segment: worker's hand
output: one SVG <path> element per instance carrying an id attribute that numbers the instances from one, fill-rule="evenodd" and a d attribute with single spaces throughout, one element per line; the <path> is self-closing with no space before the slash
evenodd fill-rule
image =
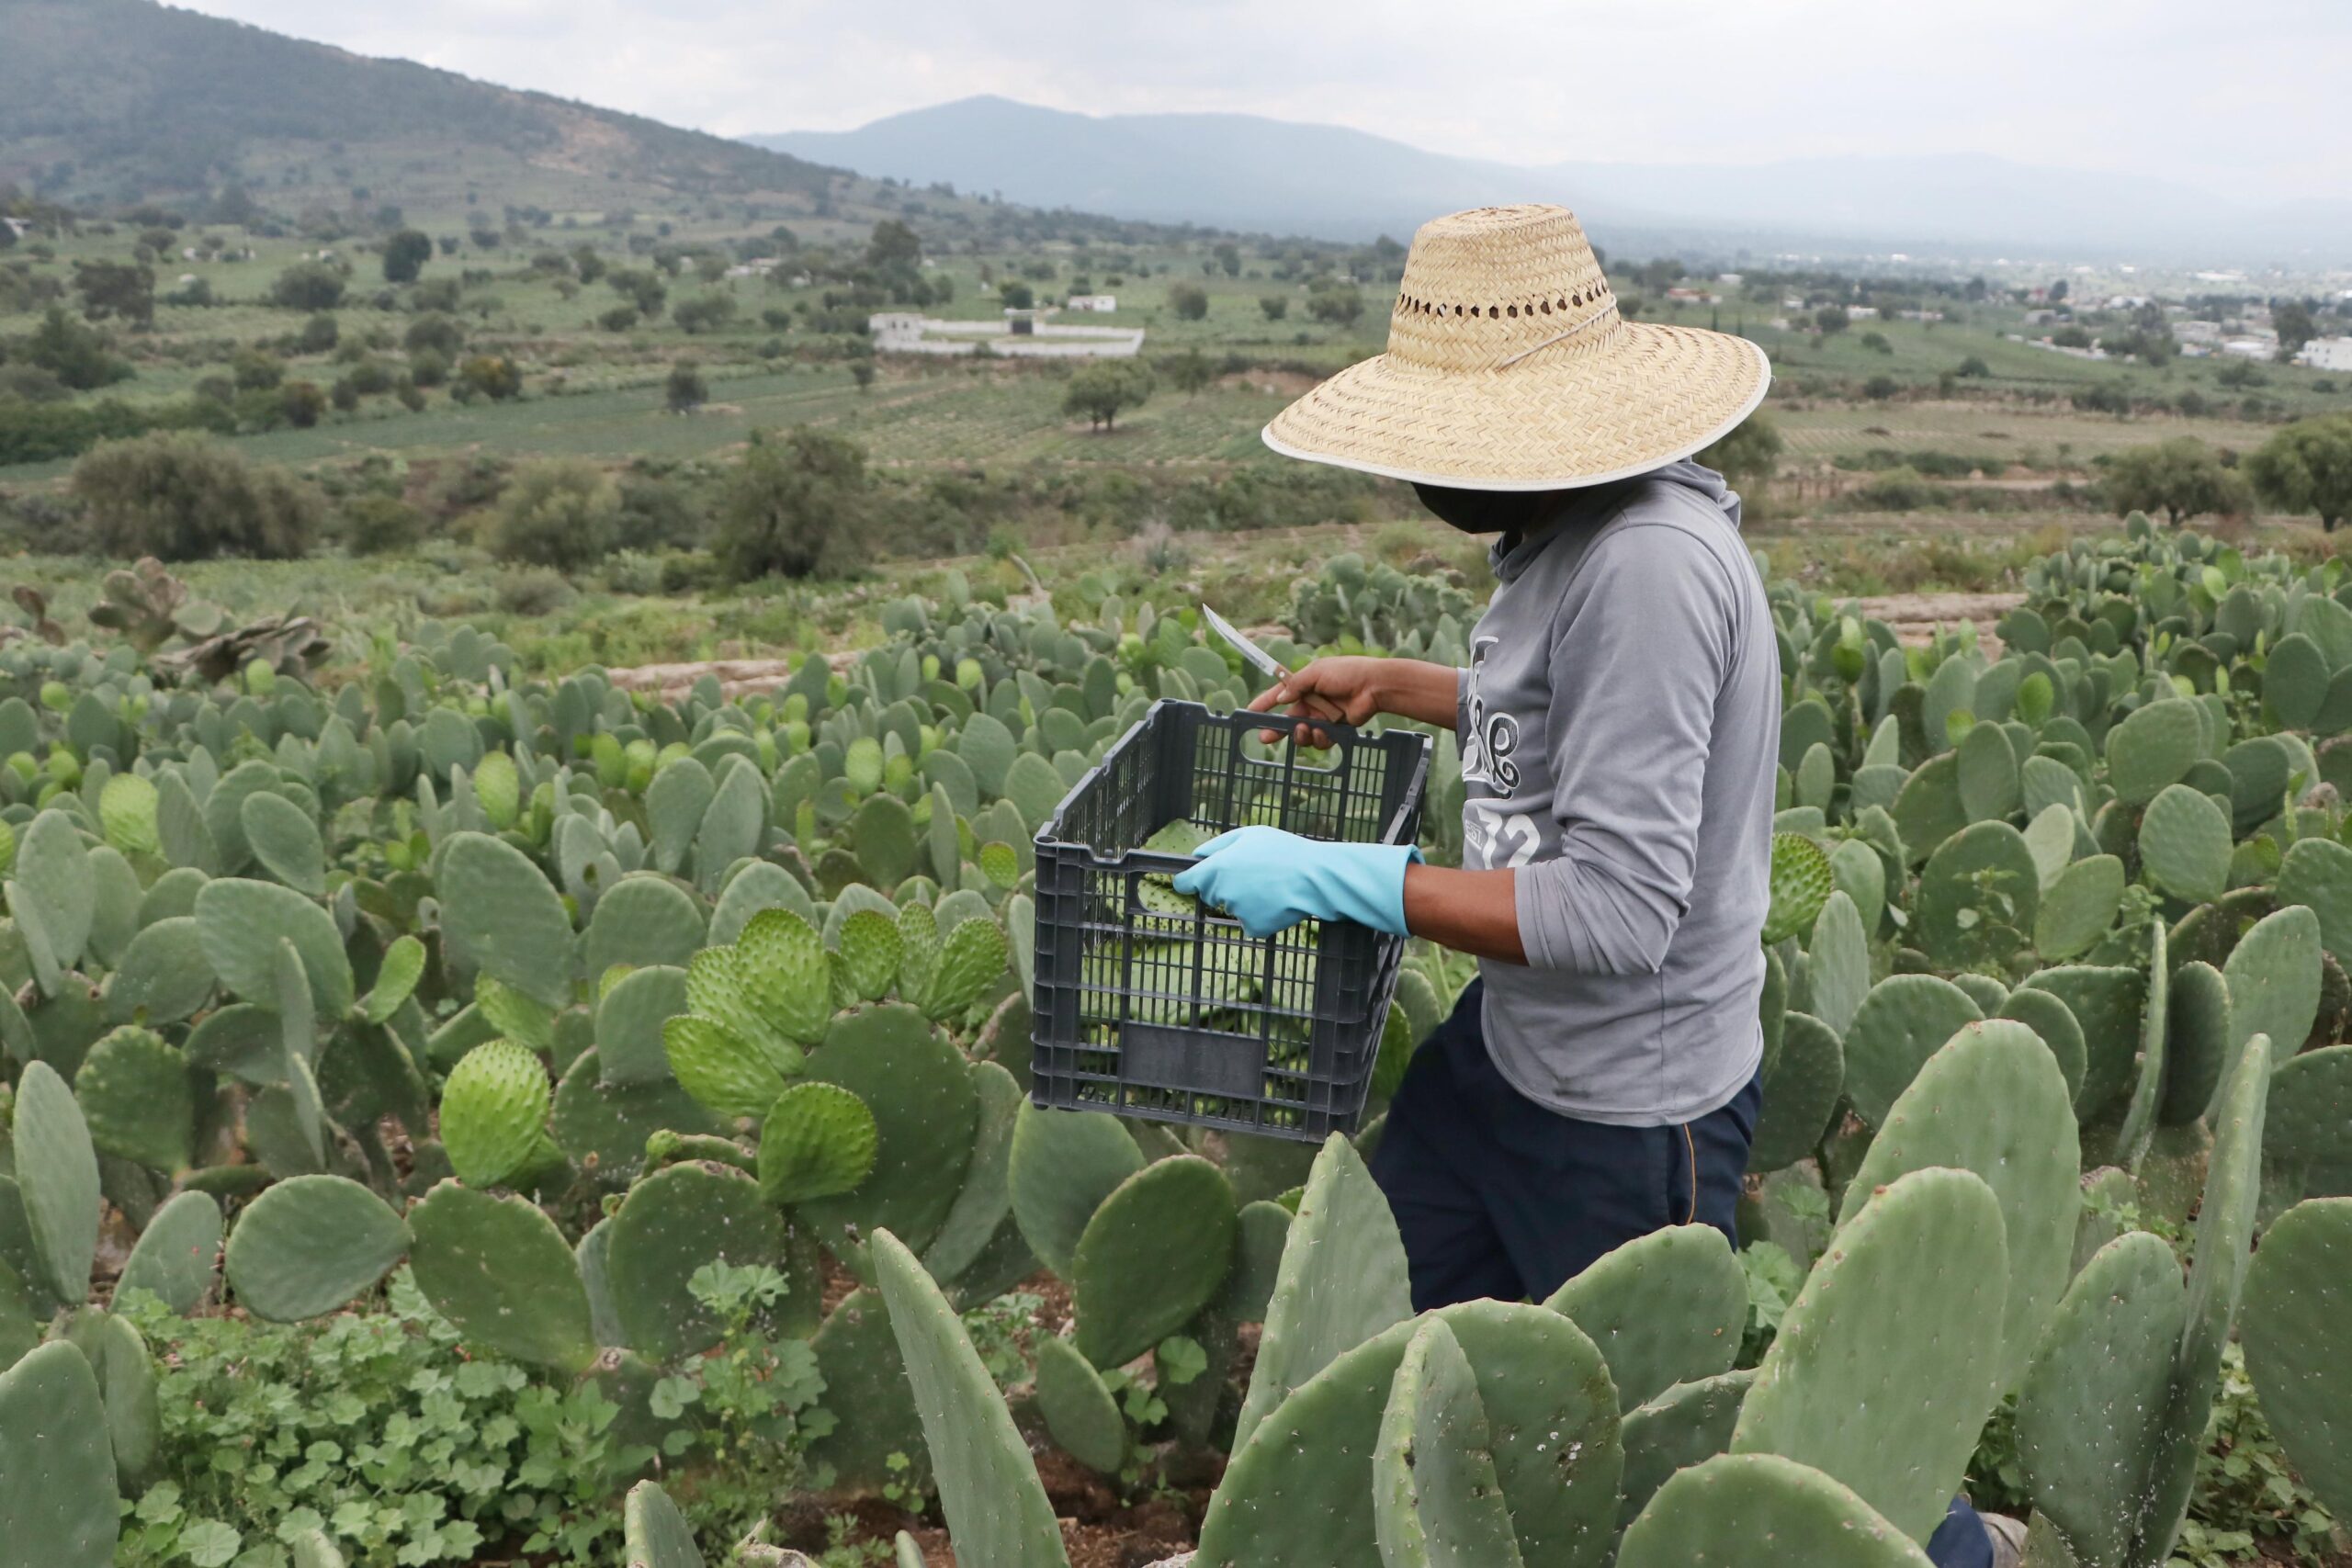
<path id="1" fill-rule="evenodd" d="M 1228 912 L 1253 939 L 1270 936 L 1306 919 L 1353 920 L 1396 936 L 1405 936 L 1404 886 L 1407 865 L 1422 858 L 1411 846 L 1329 842 L 1310 840 L 1271 827 L 1250 826 L 1226 832 L 1200 847 L 1200 863 L 1175 876 L 1175 889 Z"/>
<path id="2" fill-rule="evenodd" d="M 1343 721 L 1351 726 L 1362 726 L 1381 711 L 1382 677 L 1387 660 L 1361 656 L 1345 656 L 1314 660 L 1256 696 L 1249 705 L 1250 711 L 1271 712 L 1278 706 L 1290 715 Z M 1295 738 L 1302 745 L 1322 745 L 1328 738 L 1309 725 L 1295 726 Z M 1271 746 L 1281 739 L 1279 729 L 1261 729 L 1260 738 Z"/>

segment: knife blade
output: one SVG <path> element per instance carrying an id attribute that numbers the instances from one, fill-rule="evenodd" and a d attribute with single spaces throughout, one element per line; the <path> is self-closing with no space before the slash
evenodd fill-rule
<path id="1" fill-rule="evenodd" d="M 1245 660 L 1269 680 L 1278 682 L 1286 678 L 1290 671 L 1206 604 L 1203 603 L 1198 606 L 1209 627 L 1238 652 Z"/>

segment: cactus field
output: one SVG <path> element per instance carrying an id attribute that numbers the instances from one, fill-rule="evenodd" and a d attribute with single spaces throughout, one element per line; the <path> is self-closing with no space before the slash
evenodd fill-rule
<path id="1" fill-rule="evenodd" d="M 1161 696 L 1230 706 L 1250 684 L 1184 607 L 1107 597 L 1083 624 L 968 590 L 889 604 L 877 647 L 802 663 L 762 695 L 630 694 L 594 668 L 537 680 L 496 640 L 459 628 L 337 664 L 307 622 L 225 631 L 157 570 L 121 574 L 94 626 L 0 646 L 0 1568 L 612 1562 L 643 1568 L 941 1559 L 969 1568 L 1096 1568 L 1069 1533 L 1071 1487 L 1171 1520 L 1200 1568 L 1676 1568 L 1737 1562 L 1906 1568 L 1995 1445 L 2036 1565 L 2165 1568 L 2211 1508 L 2214 1412 L 2243 1364 L 2316 1563 L 2352 1495 L 2352 572 L 2239 551 L 2139 520 L 2036 563 L 1990 657 L 1968 627 L 1910 647 L 1858 610 L 1772 584 L 1785 697 L 1758 1126 L 1739 1252 L 1706 1227 L 1669 1228 L 1613 1253 L 1546 1300 L 1410 1311 L 1398 1232 L 1364 1165 L 1385 1099 L 1471 971 L 1417 943 L 1397 983 L 1363 1131 L 1316 1147 L 1029 1103 L 1034 835 L 1076 782 Z M 358 1506 L 223 1521 L 159 1549 L 162 1481 L 232 1461 L 174 1450 L 172 1325 L 383 1322 L 388 1306 L 465 1370 L 597 1415 L 549 1442 L 625 1434 L 557 1517 L 518 1517 L 490 1488 L 441 1536 Z M 1337 646 L 1459 661 L 1476 603 L 1458 590 L 1345 556 L 1297 589 L 1283 660 Z M 1425 821 L 1433 859 L 1459 852 L 1460 761 L 1441 735 Z M 750 1536 L 710 1523 L 750 1492 Z"/>

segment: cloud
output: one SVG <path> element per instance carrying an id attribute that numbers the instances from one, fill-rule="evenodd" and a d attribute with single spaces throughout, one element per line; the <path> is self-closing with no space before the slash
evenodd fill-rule
<path id="1" fill-rule="evenodd" d="M 193 8 L 372 54 L 396 56 L 723 133 L 849 128 L 886 115 L 983 91 L 1086 113 L 1220 109 L 1346 124 L 1439 151 L 1532 164 L 1568 161 L 1743 163 L 1815 154 L 1976 152 L 2086 169 L 2157 175 L 2267 200 L 2352 187 L 2352 141 L 2342 135 L 2342 83 L 2352 78 L 2352 10 L 2333 0 L 2245 0 L 2222 14 L 2191 0 L 2065 7 L 2037 0 L 1980 0 L 1965 7 L 1880 5 L 1874 0 L 1164 0 L 1144 7 L 1038 0 L 1012 12 L 963 0 L 184 0 Z"/>

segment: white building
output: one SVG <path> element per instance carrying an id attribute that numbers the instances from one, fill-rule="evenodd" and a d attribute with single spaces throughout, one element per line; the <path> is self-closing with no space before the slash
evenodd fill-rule
<path id="1" fill-rule="evenodd" d="M 2315 369 L 2335 372 L 2352 372 L 2352 337 L 2338 336 L 2311 339 L 2295 356 L 2298 363 Z"/>
<path id="2" fill-rule="evenodd" d="M 1069 358 L 1132 357 L 1139 353 L 1145 334 L 1142 329 L 1052 324 L 1040 319 L 1046 312 L 1007 310 L 1001 321 L 946 321 L 907 310 L 870 314 L 867 325 L 877 352 L 956 356 L 977 354 L 984 344 L 994 355 L 1010 357 Z"/>
<path id="3" fill-rule="evenodd" d="M 1109 294 L 1071 295 L 1068 300 L 1068 308 L 1072 310 L 1102 313 L 1114 312 L 1117 308 L 1115 296 Z"/>
<path id="4" fill-rule="evenodd" d="M 2276 358 L 2278 346 L 2275 336 L 2235 336 L 2228 339 L 2221 344 L 2220 352 L 2225 355 L 2252 360 L 2267 361 Z"/>

